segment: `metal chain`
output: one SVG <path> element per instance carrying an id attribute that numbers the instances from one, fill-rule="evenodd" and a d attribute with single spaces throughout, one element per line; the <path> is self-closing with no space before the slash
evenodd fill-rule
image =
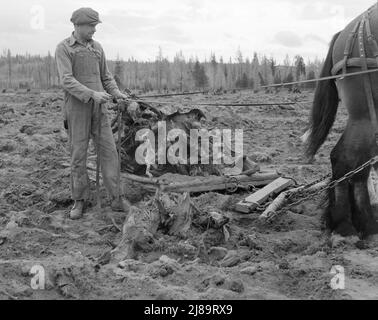
<path id="1" fill-rule="evenodd" d="M 229 193 L 235 193 L 238 189 L 240 186 L 240 184 L 237 178 L 235 177 L 230 177 L 226 183 L 226 191 Z"/>
<path id="2" fill-rule="evenodd" d="M 378 163 L 378 156 L 376 156 L 354 170 L 349 172 L 339 179 L 335 180 L 331 182 L 326 186 L 320 190 L 316 190 L 312 192 L 309 192 L 308 189 L 315 185 L 332 177 L 332 175 L 328 174 L 306 185 L 301 186 L 296 183 L 297 187 L 302 189 L 295 194 L 289 194 L 286 200 L 287 204 L 282 208 L 270 216 L 265 222 L 270 222 L 273 218 L 290 209 L 297 206 L 305 201 L 313 199 L 314 196 L 318 196 L 326 191 L 331 189 L 335 187 L 339 184 L 353 177 L 368 167 Z M 245 186 L 239 183 L 239 182 L 235 177 L 231 177 L 226 183 L 226 188 L 227 192 L 231 193 L 235 193 L 240 187 L 250 192 L 254 192 L 258 189 L 255 185 L 251 184 Z M 270 206 L 274 199 L 271 198 L 263 205 L 258 206 L 255 210 L 257 212 L 263 212 Z M 296 201 L 289 203 L 294 198 L 301 198 Z"/>
<path id="3" fill-rule="evenodd" d="M 332 177 L 332 175 L 330 174 L 326 174 L 328 175 L 325 175 L 318 179 L 308 184 L 303 186 L 304 189 L 307 189 L 323 181 Z M 300 185 L 299 187 L 301 187 Z"/>
<path id="4" fill-rule="evenodd" d="M 306 193 L 308 193 L 308 189 L 317 184 L 327 179 L 331 178 L 332 174 L 328 174 L 306 185 L 298 186 L 296 187 L 301 188 L 303 189 L 297 191 L 299 192 L 295 194 L 289 194 L 287 201 L 288 203 L 295 195 L 295 198 L 299 198 L 301 199 L 293 203 L 293 207 L 300 204 L 300 203 L 305 201 L 309 199 L 314 195 L 312 194 L 318 193 L 318 191 L 308 194 L 310 195 L 305 196 Z M 262 208 L 264 212 L 268 207 L 273 201 L 273 200 L 268 203 L 262 207 L 259 207 L 260 211 Z M 286 206 L 284 209 L 287 208 Z"/>
<path id="5" fill-rule="evenodd" d="M 339 184 L 353 177 L 368 167 L 378 163 L 378 156 L 376 156 L 354 170 L 349 172 L 339 179 L 335 180 L 331 182 L 326 186 L 320 190 L 315 190 L 314 192 L 310 192 L 307 196 L 303 197 L 299 200 L 288 204 L 270 216 L 266 221 L 269 222 L 275 217 L 280 214 L 308 200 L 312 199 L 314 195 L 319 195 L 326 191 L 336 187 Z M 303 187 L 303 190 L 301 190 L 300 195 L 305 192 L 309 188 L 325 180 L 326 179 L 322 178 Z M 294 196 L 290 194 L 287 199 L 287 203 Z M 325 177 L 327 178 L 331 177 L 331 173 Z M 270 204 L 265 206 L 265 210 Z"/>

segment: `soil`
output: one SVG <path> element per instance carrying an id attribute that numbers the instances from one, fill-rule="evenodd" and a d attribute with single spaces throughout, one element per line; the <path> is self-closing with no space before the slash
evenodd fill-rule
<path id="1" fill-rule="evenodd" d="M 137 260 L 110 261 L 109 252 L 120 242 L 125 215 L 112 212 L 104 189 L 101 213 L 95 209 L 95 173 L 90 170 L 92 195 L 83 219 L 78 221 L 69 220 L 68 213 L 72 205 L 69 188 L 69 151 L 67 145 L 67 135 L 63 125 L 61 92 L 0 94 L 0 299 L 220 299 L 378 299 L 378 241 L 354 241 L 331 236 L 323 227 L 324 199 L 321 195 L 288 210 L 266 226 L 258 222 L 260 211 L 247 215 L 235 213 L 233 206 L 248 195 L 248 190 L 232 194 L 222 193 L 209 193 L 191 196 L 192 202 L 204 213 L 217 212 L 229 218 L 226 229 L 193 230 L 187 239 L 160 234 L 152 251 L 141 253 Z M 260 164 L 262 168 L 278 170 L 282 175 L 293 178 L 300 184 L 312 182 L 330 173 L 329 153 L 342 133 L 347 117 L 344 108 L 340 108 L 337 120 L 328 139 L 311 164 L 304 158 L 301 136 L 306 131 L 313 93 L 292 94 L 283 90 L 276 94 L 255 94 L 247 92 L 233 94 L 164 98 L 178 106 L 199 107 L 205 114 L 207 127 L 244 129 L 244 153 Z M 236 107 L 196 106 L 196 102 L 224 103 L 235 102 L 272 102 L 277 101 L 300 101 L 292 106 Z M 144 209 L 151 205 L 152 196 L 126 185 L 127 197 L 137 208 Z M 37 265 L 43 266 L 46 274 L 45 290 L 33 290 L 30 285 L 32 279 L 31 268 Z M 333 266 L 342 266 L 345 270 L 345 290 L 335 290 L 331 288 Z M 92 143 L 89 150 L 89 165 L 95 167 L 95 153 Z"/>

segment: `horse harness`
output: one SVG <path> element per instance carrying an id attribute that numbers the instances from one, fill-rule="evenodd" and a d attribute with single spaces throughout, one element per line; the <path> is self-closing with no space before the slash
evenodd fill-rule
<path id="1" fill-rule="evenodd" d="M 332 74 L 336 75 L 341 69 L 343 74 L 346 74 L 347 67 L 360 67 L 362 71 L 366 71 L 370 68 L 378 68 L 378 43 L 371 31 L 370 17 L 373 6 L 368 11 L 363 14 L 362 19 L 358 21 L 350 33 L 347 39 L 343 60 L 335 64 L 332 70 Z M 377 115 L 375 111 L 375 106 L 370 78 L 370 74 L 364 74 L 363 76 L 365 94 L 367 99 L 370 118 L 374 132 L 375 140 L 378 145 L 378 124 Z M 373 54 L 374 58 L 369 58 L 368 59 L 364 41 L 365 31 L 367 37 L 367 41 Z M 358 38 L 359 50 L 359 57 L 351 57 L 354 45 L 357 38 Z"/>

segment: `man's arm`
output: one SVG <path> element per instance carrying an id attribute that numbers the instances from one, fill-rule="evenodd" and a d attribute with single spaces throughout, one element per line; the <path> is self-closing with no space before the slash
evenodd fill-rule
<path id="1" fill-rule="evenodd" d="M 121 93 L 114 78 L 110 72 L 108 68 L 104 51 L 101 45 L 100 48 L 101 52 L 100 65 L 100 72 L 102 84 L 106 92 L 117 98 L 123 98 L 126 96 L 125 95 Z"/>
<path id="2" fill-rule="evenodd" d="M 94 91 L 82 84 L 74 78 L 72 70 L 72 63 L 69 54 L 67 50 L 63 44 L 59 44 L 56 50 L 55 57 L 57 65 L 57 68 L 61 82 L 63 88 L 78 99 L 84 103 L 88 103 L 91 98 L 93 97 Z"/>

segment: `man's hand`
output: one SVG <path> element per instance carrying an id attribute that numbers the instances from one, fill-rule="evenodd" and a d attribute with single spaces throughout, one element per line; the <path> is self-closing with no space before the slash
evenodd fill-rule
<path id="1" fill-rule="evenodd" d="M 95 103 L 101 104 L 106 103 L 106 102 L 111 100 L 112 98 L 113 97 L 109 94 L 105 92 L 94 92 L 92 97 Z"/>
<path id="2" fill-rule="evenodd" d="M 126 94 L 120 92 L 115 98 L 118 99 L 126 100 L 130 99 L 130 96 Z"/>

